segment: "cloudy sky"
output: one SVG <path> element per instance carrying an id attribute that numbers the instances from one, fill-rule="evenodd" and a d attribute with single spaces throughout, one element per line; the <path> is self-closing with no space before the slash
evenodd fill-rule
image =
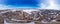
<path id="1" fill-rule="evenodd" d="M 14 10 L 15 8 L 44 8 L 44 9 L 46 8 L 49 9 L 53 7 L 53 8 L 56 7 L 57 8 L 57 7 L 60 7 L 60 0 L 53 0 L 53 1 L 52 0 L 0 0 L 0 9 L 7 9 L 7 8 L 13 8 Z M 55 1 L 55 2 L 54 2 Z M 53 6 L 52 6 L 53 5 Z M 54 6 L 55 5 L 55 6 Z"/>

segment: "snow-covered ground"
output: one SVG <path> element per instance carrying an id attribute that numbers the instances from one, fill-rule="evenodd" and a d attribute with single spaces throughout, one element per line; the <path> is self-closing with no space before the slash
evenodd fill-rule
<path id="1" fill-rule="evenodd" d="M 10 23 L 4 22 L 4 24 L 34 24 L 34 22 L 28 23 Z"/>
<path id="2" fill-rule="evenodd" d="M 5 19 L 4 22 L 4 24 L 36 24 L 34 22 L 26 23 L 7 23 Z"/>

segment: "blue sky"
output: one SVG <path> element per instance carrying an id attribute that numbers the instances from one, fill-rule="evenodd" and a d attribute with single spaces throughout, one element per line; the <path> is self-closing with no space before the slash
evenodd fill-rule
<path id="1" fill-rule="evenodd" d="M 10 7 L 29 7 L 34 8 L 32 7 L 36 8 L 34 7 L 38 8 L 39 7 L 38 4 L 42 1 L 40 0 L 40 2 L 37 0 L 0 0 L 1 1 L 0 4 L 3 4 Z"/>
<path id="2" fill-rule="evenodd" d="M 41 3 L 44 3 L 47 7 L 49 4 L 45 2 L 48 0 L 0 0 L 0 6 L 3 6 L 1 7 L 2 9 L 4 5 L 4 9 L 6 6 L 6 8 L 10 7 L 8 8 L 17 8 L 22 7 L 25 8 L 23 7 L 32 8 L 40 8 L 41 7 Z M 59 4 L 60 6 L 60 0 L 56 0 L 56 4 Z"/>

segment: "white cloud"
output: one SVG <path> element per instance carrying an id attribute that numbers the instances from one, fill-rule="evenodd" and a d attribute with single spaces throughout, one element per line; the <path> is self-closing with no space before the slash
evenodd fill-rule
<path id="1" fill-rule="evenodd" d="M 60 5 L 59 5 L 55 3 L 57 1 L 53 0 L 45 0 L 49 3 L 46 3 L 50 5 L 46 7 L 46 4 L 42 3 L 41 4 L 41 9 L 54 9 L 59 10 L 60 9 Z"/>
<path id="2" fill-rule="evenodd" d="M 0 5 L 0 10 L 5 9 L 13 9 L 11 7 L 1 4 Z"/>

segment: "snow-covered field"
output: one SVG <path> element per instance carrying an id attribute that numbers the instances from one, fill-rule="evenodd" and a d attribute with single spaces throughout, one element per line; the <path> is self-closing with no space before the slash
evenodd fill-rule
<path id="1" fill-rule="evenodd" d="M 4 22 L 4 24 L 36 24 L 34 22 L 26 23 L 7 23 L 5 19 Z"/>

